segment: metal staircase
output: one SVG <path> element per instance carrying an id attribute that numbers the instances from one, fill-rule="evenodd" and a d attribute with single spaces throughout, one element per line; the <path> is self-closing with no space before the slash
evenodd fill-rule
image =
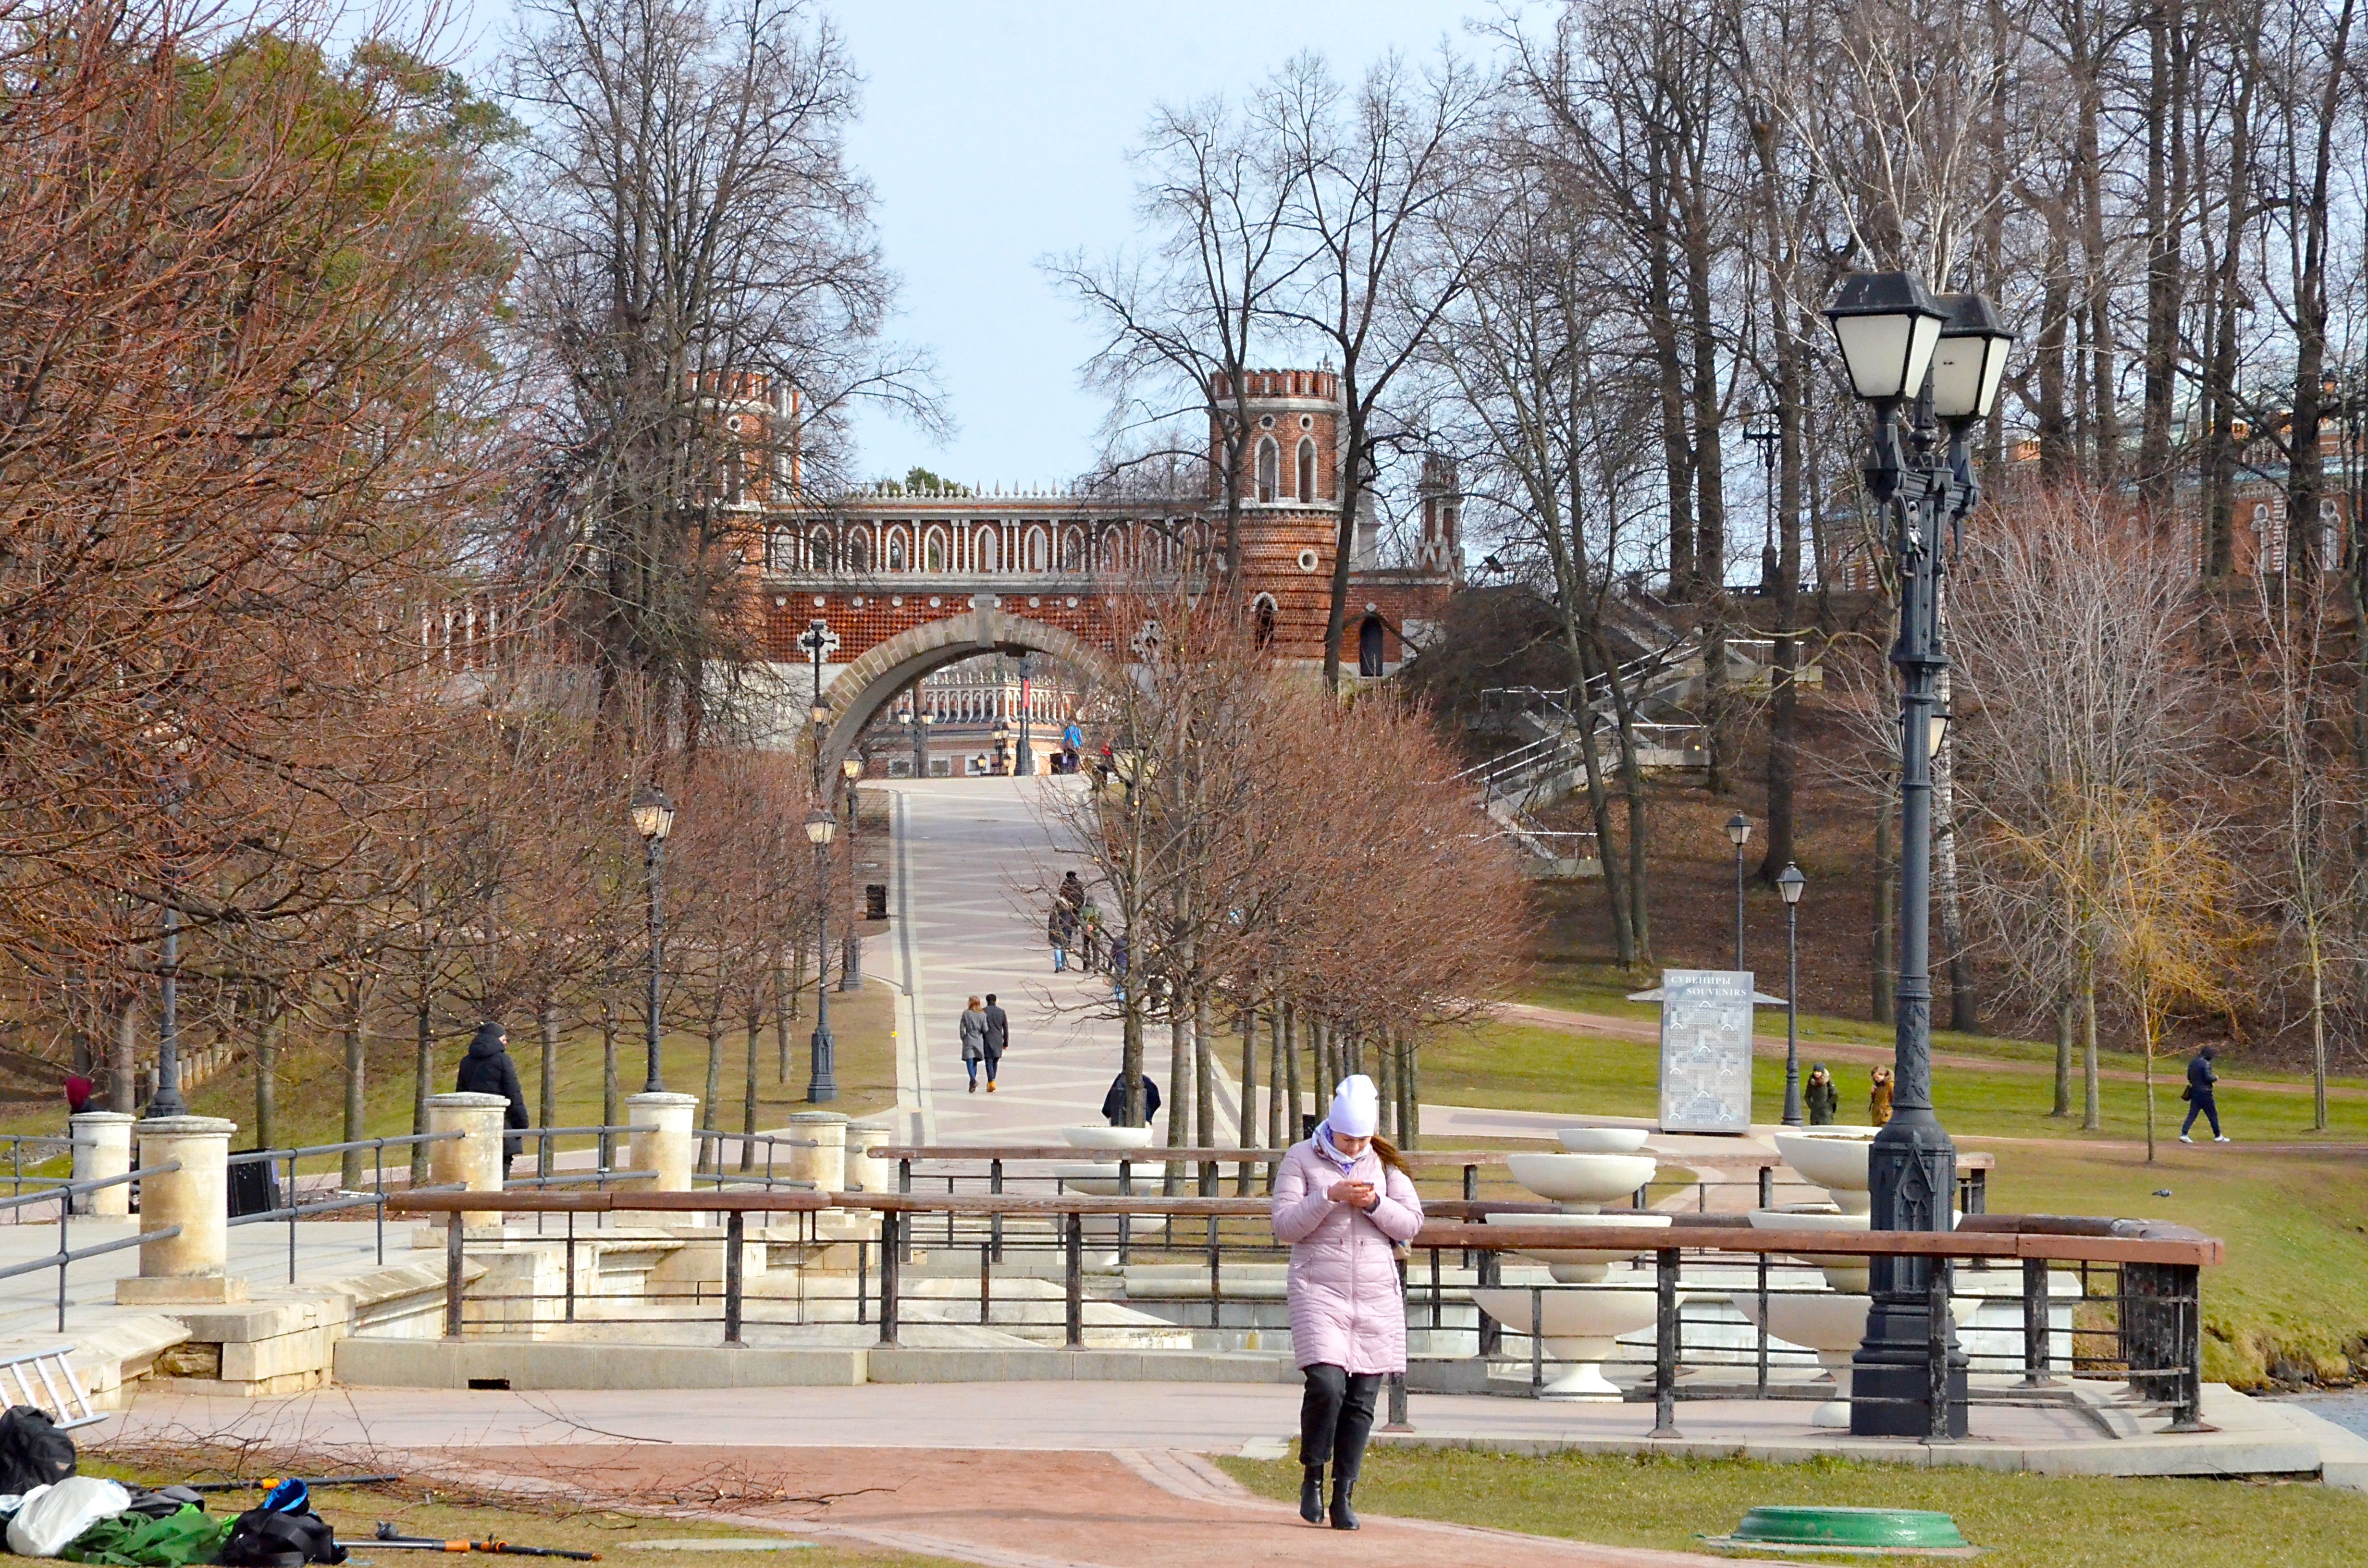
<path id="1" fill-rule="evenodd" d="M 1474 787 L 1486 813 L 1527 856 L 1526 873 L 1540 879 L 1597 876 L 1601 870 L 1594 832 L 1548 830 L 1532 813 L 1586 786 L 1588 767 L 1612 759 L 1616 723 L 1611 682 L 1600 676 L 1582 687 L 1493 687 L 1483 696 L 1510 710 L 1512 727 L 1531 738 L 1459 774 Z M 1706 665 L 1702 639 L 1692 635 L 1672 638 L 1621 665 L 1617 673 L 1639 712 L 1662 713 L 1702 693 Z M 1706 732 L 1697 723 L 1653 722 L 1636 724 L 1641 764 L 1657 769 L 1706 767 Z M 1762 680 L 1770 644 L 1763 640 L 1730 639 L 1725 645 L 1726 678 L 1744 686 Z M 1597 755 L 1589 757 L 1584 725 L 1588 718 L 1597 724 Z"/>

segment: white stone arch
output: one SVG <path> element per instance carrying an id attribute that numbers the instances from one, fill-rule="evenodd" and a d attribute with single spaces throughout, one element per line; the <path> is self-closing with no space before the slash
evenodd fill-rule
<path id="1" fill-rule="evenodd" d="M 1001 545 L 1000 529 L 996 525 L 989 524 L 973 528 L 973 570 L 981 574 L 992 574 L 1001 570 Z"/>
<path id="2" fill-rule="evenodd" d="M 1046 531 L 1042 527 L 1030 526 L 1025 536 L 1023 569 L 1031 574 L 1042 574 L 1050 569 L 1049 545 Z"/>
<path id="3" fill-rule="evenodd" d="M 944 573 L 948 568 L 949 542 L 946 530 L 941 527 L 930 526 L 924 534 L 921 556 L 916 564 L 917 569 L 931 574 Z"/>

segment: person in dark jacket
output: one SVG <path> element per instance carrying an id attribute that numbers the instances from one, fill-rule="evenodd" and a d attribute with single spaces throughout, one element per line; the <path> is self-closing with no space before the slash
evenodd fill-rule
<path id="1" fill-rule="evenodd" d="M 1108 1124 L 1113 1127 L 1125 1125 L 1127 1092 L 1127 1077 L 1122 1068 L 1106 1095 L 1102 1107 L 1102 1112 Z M 1148 1125 L 1158 1111 L 1161 1104 L 1160 1092 L 1156 1081 L 1146 1074 L 1143 1078 L 1144 1125 Z"/>
<path id="2" fill-rule="evenodd" d="M 1833 1124 L 1838 1111 L 1839 1098 L 1838 1087 L 1824 1063 L 1814 1063 L 1804 1095 L 1809 1124 L 1814 1126 Z"/>
<path id="3" fill-rule="evenodd" d="M 2216 1108 L 2215 1089 L 2217 1076 L 2213 1062 L 2216 1053 L 2214 1048 L 2207 1045 L 2202 1048 L 2187 1065 L 2187 1087 L 2183 1096 L 2190 1101 L 2190 1107 L 2182 1126 L 2179 1141 L 2183 1143 L 2192 1143 L 2192 1129 L 2199 1114 L 2207 1118 L 2215 1142 L 2229 1142 L 2233 1141 L 2223 1133 Z"/>
<path id="4" fill-rule="evenodd" d="M 460 1065 L 454 1085 L 457 1092 L 499 1095 L 509 1102 L 504 1117 L 506 1129 L 523 1130 L 531 1125 L 518 1073 L 507 1048 L 507 1031 L 500 1024 L 489 1021 L 480 1024 Z M 506 1136 L 504 1145 L 506 1162 L 516 1159 L 522 1148 L 522 1139 Z"/>
<path id="5" fill-rule="evenodd" d="M 985 998 L 985 1059 L 989 1092 L 994 1093 L 1000 1058 L 1009 1044 L 1009 1024 L 1007 1011 L 1000 1007 L 995 994 L 988 994 Z"/>

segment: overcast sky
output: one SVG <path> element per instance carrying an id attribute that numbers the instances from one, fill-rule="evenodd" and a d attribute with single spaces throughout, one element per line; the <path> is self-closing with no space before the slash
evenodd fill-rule
<path id="1" fill-rule="evenodd" d="M 890 417 L 867 417 L 859 424 L 859 473 L 900 476 L 916 462 L 968 483 L 1069 479 L 1093 462 L 1103 404 L 1078 388 L 1077 370 L 1096 341 L 1035 267 L 1039 256 L 1083 248 L 1098 256 L 1133 239 L 1133 176 L 1125 156 L 1156 101 L 1237 92 L 1302 49 L 1320 49 L 1346 76 L 1394 46 L 1417 54 L 1437 47 L 1481 0 L 851 0 L 831 6 L 868 85 L 852 158 L 875 184 L 886 258 L 904 278 L 899 337 L 933 349 L 956 430 L 943 448 Z"/>

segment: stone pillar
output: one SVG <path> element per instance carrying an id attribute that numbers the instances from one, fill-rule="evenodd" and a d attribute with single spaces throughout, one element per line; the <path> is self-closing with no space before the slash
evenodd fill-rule
<path id="1" fill-rule="evenodd" d="M 86 1111 L 70 1117 L 72 1142 L 72 1178 L 77 1182 L 121 1176 L 131 1169 L 131 1131 L 135 1119 L 131 1114 L 108 1111 Z M 126 1183 L 80 1197 L 74 1203 L 74 1213 L 120 1219 L 130 1214 L 130 1184 Z"/>
<path id="2" fill-rule="evenodd" d="M 871 1192 L 886 1192 L 895 1190 L 895 1167 L 892 1162 L 873 1159 L 863 1152 L 871 1146 L 890 1144 L 895 1138 L 895 1129 L 892 1119 L 881 1119 L 849 1121 L 844 1134 L 843 1161 L 848 1188 Z"/>
<path id="3" fill-rule="evenodd" d="M 655 1172 L 654 1178 L 641 1178 L 622 1185 L 625 1189 L 677 1192 L 691 1190 L 695 1154 L 694 1119 L 700 1102 L 698 1096 L 664 1091 L 640 1093 L 628 1097 L 629 1169 Z M 697 1215 L 653 1212 L 638 1217 L 643 1223 L 677 1224 L 700 1222 Z"/>
<path id="4" fill-rule="evenodd" d="M 814 1147 L 792 1146 L 790 1174 L 793 1179 L 813 1182 L 821 1192 L 830 1193 L 847 1190 L 847 1144 L 850 1119 L 842 1114 L 825 1111 L 802 1111 L 789 1117 L 791 1137 L 814 1143 Z"/>
<path id="5" fill-rule="evenodd" d="M 507 1165 L 504 1149 L 506 1097 L 495 1095 L 457 1092 L 427 1096 L 427 1131 L 431 1133 L 459 1131 L 461 1138 L 429 1144 L 429 1184 L 439 1187 L 457 1187 L 472 1192 L 502 1192 Z M 499 1210 L 465 1211 L 462 1221 L 464 1230 L 498 1227 L 503 1220 Z"/>
<path id="6" fill-rule="evenodd" d="M 180 1169 L 142 1178 L 141 1221 L 142 1237 L 177 1226 L 179 1234 L 144 1241 L 140 1248 L 140 1276 L 118 1280 L 117 1302 L 127 1305 L 218 1304 L 245 1301 L 247 1282 L 226 1274 L 227 1154 L 235 1122 L 219 1118 L 189 1116 L 142 1119 L 133 1127 L 142 1169 L 153 1169 L 177 1161 Z"/>

